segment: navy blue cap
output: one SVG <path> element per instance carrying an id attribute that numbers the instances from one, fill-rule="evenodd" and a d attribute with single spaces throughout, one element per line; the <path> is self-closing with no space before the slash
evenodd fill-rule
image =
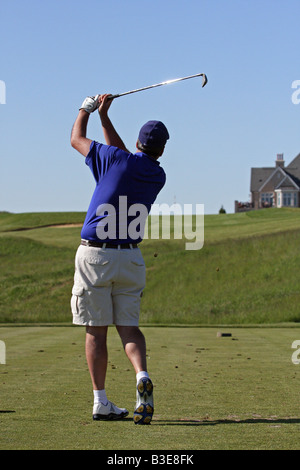
<path id="1" fill-rule="evenodd" d="M 140 142 L 145 149 L 151 150 L 155 150 L 160 149 L 165 146 L 166 142 L 169 138 L 169 134 L 167 129 L 165 125 L 160 121 L 149 121 L 145 124 L 144 124 L 140 130 L 138 138 Z"/>

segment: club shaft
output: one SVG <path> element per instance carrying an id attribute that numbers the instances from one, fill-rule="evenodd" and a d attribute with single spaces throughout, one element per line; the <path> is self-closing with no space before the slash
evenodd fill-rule
<path id="1" fill-rule="evenodd" d="M 184 80 L 185 80 L 201 76 L 203 77 L 203 79 L 202 88 L 207 82 L 207 78 L 205 74 L 201 73 L 200 73 L 198 74 L 197 74 L 185 77 L 169 80 L 156 84 L 140 88 L 126 92 L 125 92 L 118 94 L 112 95 L 111 98 L 112 99 L 130 94 L 138 92 L 157 87 L 165 85 L 170 84 Z"/>

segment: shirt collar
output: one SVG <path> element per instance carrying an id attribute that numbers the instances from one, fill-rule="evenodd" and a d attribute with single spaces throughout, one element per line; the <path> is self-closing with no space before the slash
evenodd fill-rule
<path id="1" fill-rule="evenodd" d="M 136 152 L 135 155 L 142 157 L 144 156 L 145 157 L 149 159 L 154 163 L 158 165 L 160 165 L 160 162 L 153 157 L 143 152 Z"/>

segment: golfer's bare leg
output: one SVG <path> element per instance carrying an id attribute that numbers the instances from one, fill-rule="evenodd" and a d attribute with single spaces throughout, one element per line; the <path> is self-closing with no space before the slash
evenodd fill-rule
<path id="1" fill-rule="evenodd" d="M 123 343 L 125 351 L 136 372 L 137 386 L 136 392 L 137 394 L 137 399 L 133 417 L 135 424 L 150 424 L 153 416 L 154 407 L 153 402 L 153 386 L 147 372 L 146 355 L 146 344 L 144 336 L 138 327 L 117 326 L 117 329 Z"/>
<path id="2" fill-rule="evenodd" d="M 107 326 L 99 327 L 95 327 L 88 326 L 86 329 L 86 357 L 94 390 L 101 390 L 105 389 L 105 380 L 107 368 L 108 355 L 107 352 Z"/>
<path id="3" fill-rule="evenodd" d="M 143 334 L 138 327 L 134 326 L 125 326 L 115 325 L 122 341 L 126 355 L 132 364 L 136 373 L 143 371 L 147 371 L 146 356 L 146 345 L 145 338 Z"/>

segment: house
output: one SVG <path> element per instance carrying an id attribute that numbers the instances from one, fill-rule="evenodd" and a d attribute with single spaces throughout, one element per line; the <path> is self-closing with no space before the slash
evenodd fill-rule
<path id="1" fill-rule="evenodd" d="M 235 212 L 239 212 L 249 210 L 254 210 L 271 207 L 300 207 L 300 154 L 297 155 L 287 167 L 283 158 L 283 154 L 277 154 L 277 158 L 275 162 L 275 167 L 251 168 L 251 175 L 250 189 L 251 193 L 251 202 L 247 203 L 242 203 L 235 200 Z"/>

